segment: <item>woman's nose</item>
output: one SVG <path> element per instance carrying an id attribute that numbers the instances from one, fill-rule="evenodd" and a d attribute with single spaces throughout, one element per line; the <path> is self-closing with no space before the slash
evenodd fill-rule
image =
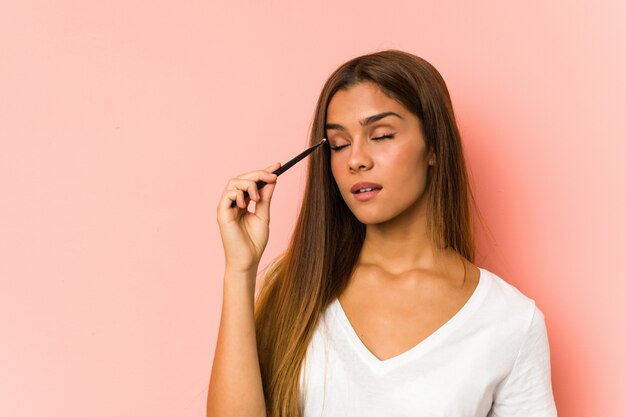
<path id="1" fill-rule="evenodd" d="M 358 142 L 357 141 L 353 141 L 352 145 L 349 147 L 351 152 L 349 162 L 350 169 L 357 171 L 365 169 L 371 168 L 372 162 L 371 157 L 367 148 L 367 144 L 362 141 Z"/>

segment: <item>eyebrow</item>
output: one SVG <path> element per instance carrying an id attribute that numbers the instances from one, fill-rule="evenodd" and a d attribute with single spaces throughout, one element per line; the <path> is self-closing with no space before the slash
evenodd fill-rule
<path id="1" fill-rule="evenodd" d="M 367 117 L 359 121 L 362 126 L 366 126 L 382 119 L 389 116 L 395 116 L 403 120 L 402 116 L 401 116 L 394 112 L 388 111 L 390 112 L 384 112 Z M 339 124 L 330 123 L 325 125 L 325 128 L 328 130 L 334 129 L 335 130 L 341 130 L 346 131 L 345 127 Z"/>

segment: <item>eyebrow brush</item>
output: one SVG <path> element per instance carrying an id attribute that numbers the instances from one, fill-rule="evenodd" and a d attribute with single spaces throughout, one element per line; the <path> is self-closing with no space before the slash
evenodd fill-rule
<path id="1" fill-rule="evenodd" d="M 328 139 L 323 138 L 320 142 L 314 145 L 302 152 L 298 155 L 271 173 L 278 175 L 279 176 L 305 157 L 311 153 L 320 145 L 324 143 Z M 257 190 L 263 188 L 267 183 L 261 180 L 261 181 L 256 182 L 257 186 Z M 249 198 L 249 194 L 246 190 L 244 193 L 244 199 Z M 233 200 L 230 207 L 235 207 L 237 203 Z"/>

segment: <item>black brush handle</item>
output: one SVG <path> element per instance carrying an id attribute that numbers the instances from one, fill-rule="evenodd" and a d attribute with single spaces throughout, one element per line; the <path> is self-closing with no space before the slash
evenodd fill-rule
<path id="1" fill-rule="evenodd" d="M 326 138 L 323 138 L 320 142 L 312 146 L 299 154 L 273 172 L 273 174 L 280 175 L 312 152 L 320 145 L 326 141 Z M 257 182 L 257 189 L 263 188 L 267 183 L 261 180 Z M 244 191 L 244 200 L 249 198 L 249 193 L 246 191 Z M 230 208 L 235 207 L 237 204 L 236 200 L 231 202 Z"/>

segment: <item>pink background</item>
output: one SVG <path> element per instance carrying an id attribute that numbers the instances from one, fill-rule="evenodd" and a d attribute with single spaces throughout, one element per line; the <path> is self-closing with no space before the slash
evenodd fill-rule
<path id="1" fill-rule="evenodd" d="M 0 5 L 0 188 L 0 416 L 203 416 L 221 305 L 223 253 L 216 221 L 216 205 L 229 177 L 290 158 L 305 148 L 315 102 L 324 80 L 341 63 L 360 54 L 388 48 L 404 49 L 427 59 L 439 69 L 449 86 L 461 130 L 475 191 L 487 228 L 478 231 L 479 254 L 475 263 L 495 272 L 534 299 L 546 316 L 552 359 L 554 393 L 560 416 L 623 416 L 626 366 L 626 262 L 626 147 L 623 134 L 626 104 L 626 2 L 556 1 L 499 2 L 395 1 L 293 2 L 281 0 L 239 2 L 161 1 L 20 1 Z M 272 204 L 272 230 L 262 266 L 285 248 L 299 206 L 305 166 L 301 164 L 280 177 Z"/>

